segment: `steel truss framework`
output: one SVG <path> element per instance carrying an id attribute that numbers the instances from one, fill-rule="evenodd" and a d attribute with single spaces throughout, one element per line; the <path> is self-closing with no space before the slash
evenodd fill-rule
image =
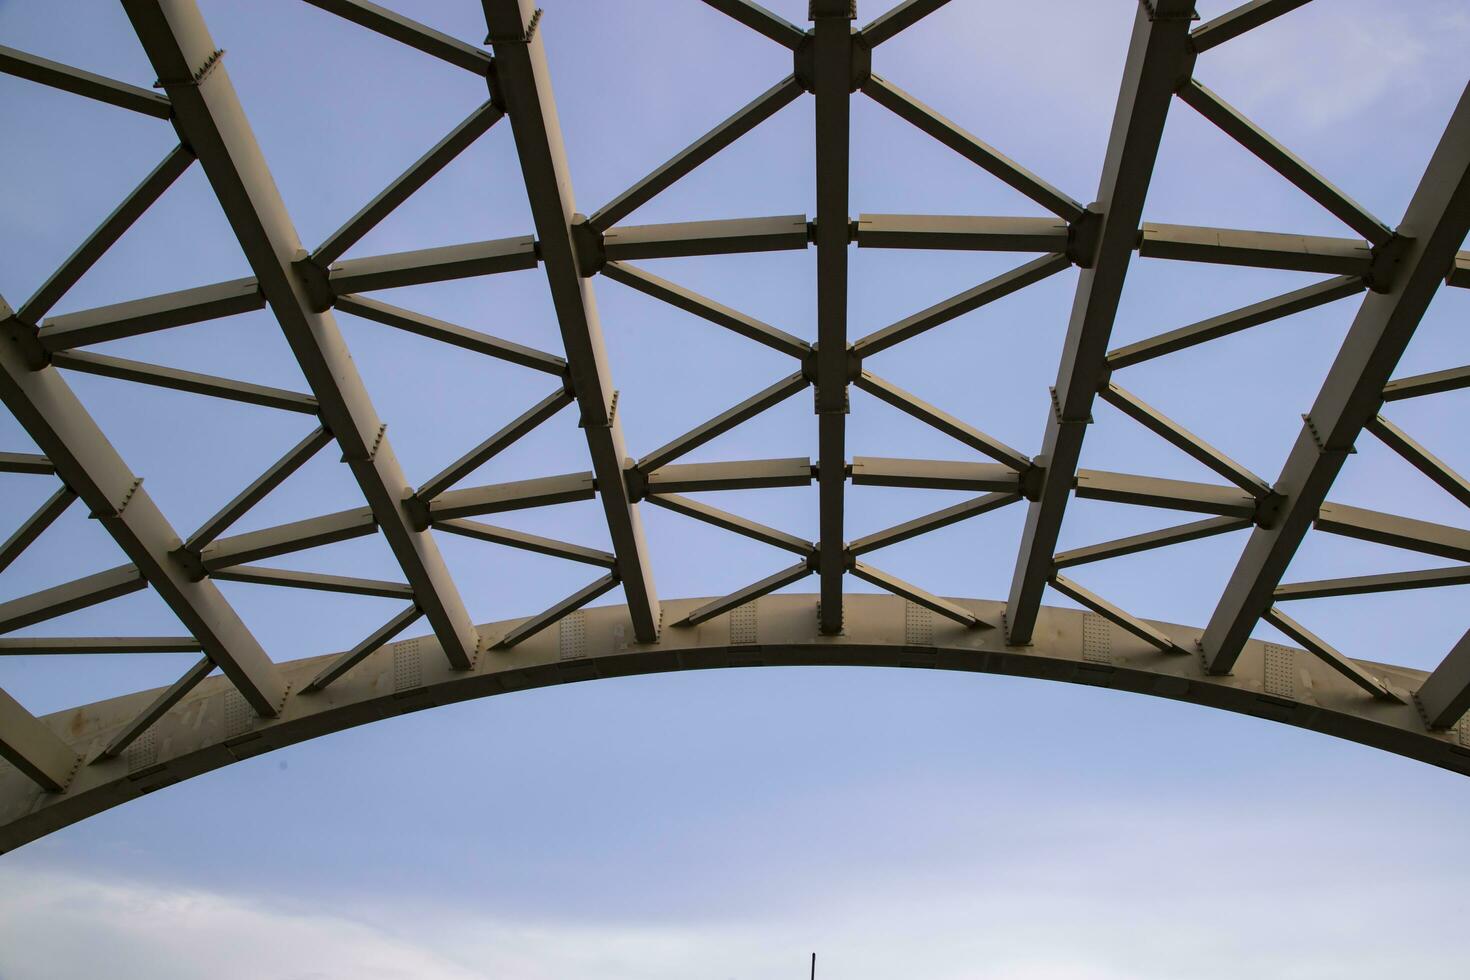
<path id="1" fill-rule="evenodd" d="M 0 851 L 141 794 L 265 750 L 420 707 L 532 686 L 604 676 L 723 665 L 833 663 L 921 666 L 1038 676 L 1157 694 L 1303 725 L 1470 774 L 1470 631 L 1431 673 L 1349 659 L 1282 611 L 1286 601 L 1470 583 L 1470 531 L 1329 502 L 1331 483 L 1366 430 L 1468 506 L 1470 483 L 1382 414 L 1385 403 L 1470 387 L 1470 365 L 1397 379 L 1392 372 L 1438 287 L 1470 284 L 1470 87 L 1463 93 L 1400 224 L 1386 225 L 1193 77 L 1196 57 L 1307 2 L 1255 0 L 1201 24 L 1190 0 L 1140 0 L 1096 200 L 1086 206 L 872 72 L 872 51 L 946 2 L 907 0 L 859 29 L 852 0 L 811 0 L 808 30 L 745 0 L 704 1 L 792 53 L 793 72 L 590 216 L 576 213 L 545 54 L 541 13 L 524 0 L 483 0 L 489 53 L 364 0 L 305 1 L 479 77 L 489 98 L 313 252 L 300 243 L 195 0 L 121 0 L 158 78 L 157 93 L 0 46 L 0 71 L 173 123 L 179 144 L 31 297 L 14 310 L 1 300 L 0 397 L 43 452 L 0 454 L 0 471 L 56 477 L 57 491 L 0 548 L 2 570 L 80 497 L 131 563 L 0 605 L 0 634 L 151 587 L 190 631 L 186 637 L 0 638 L 0 655 L 177 652 L 198 657 L 174 685 L 38 718 L 0 691 Z M 1360 297 L 1357 315 L 1276 480 L 1251 472 L 1128 391 L 1115 378 L 1125 368 L 1338 300 Z M 61 368 L 314 415 L 321 424 L 186 539 L 177 532 L 66 384 Z M 1028 456 L 872 373 L 868 357 L 1076 265 L 1081 270 L 1040 453 Z M 592 289 L 599 274 L 792 357 L 791 374 L 637 461 L 627 456 Z M 412 491 L 333 317 L 337 309 L 550 376 L 551 393 Z M 1143 223 L 1143 207 L 1167 117 L 1178 97 L 1344 223 L 1354 236 L 1331 238 Z M 253 271 L 253 277 L 57 316 L 46 314 L 126 230 L 197 159 Z M 1027 196 L 1050 218 L 850 214 L 849 106 L 861 93 Z M 816 213 L 629 227 L 622 220 L 792 101 L 815 98 Z M 340 257 L 484 132 L 508 117 L 533 215 L 532 235 L 363 258 Z M 1203 630 L 1143 621 L 1060 574 L 1069 567 L 1236 531 L 1250 532 L 1228 586 Z M 1132 256 L 1318 273 L 1331 278 L 1113 351 L 1108 347 Z M 859 339 L 848 336 L 847 250 L 857 247 L 1034 252 L 1021 266 Z M 312 390 L 292 392 L 92 353 L 89 345 L 269 307 Z M 811 248 L 817 249 L 817 341 L 814 345 L 630 264 L 640 259 Z M 281 664 L 272 661 L 215 586 L 217 579 L 399 598 L 405 608 L 349 651 Z M 1007 602 L 943 599 L 869 564 L 871 552 L 1024 501 L 1027 518 Z M 646 502 L 794 554 L 794 564 L 723 598 L 660 601 L 639 520 Z M 564 357 L 529 348 L 364 296 L 378 289 L 542 268 L 565 346 Z M 595 566 L 596 581 L 531 618 L 486 626 L 472 624 L 431 529 Z M 1098 396 L 1221 477 L 1212 485 L 1077 468 Z M 934 427 L 994 462 L 847 457 L 844 441 L 851 385 Z M 262 498 L 333 441 L 361 490 L 365 506 L 250 533 L 226 533 Z M 807 388 L 813 388 L 819 457 L 682 464 L 685 454 Z M 1451 559 L 1456 567 L 1283 584 L 1288 563 L 1311 528 Z M 590 471 L 459 488 L 476 468 L 574 402 L 587 443 Z M 1058 553 L 1059 530 L 1073 496 L 1209 515 L 1178 526 Z M 979 495 L 851 542 L 843 536 L 847 483 L 957 490 Z M 688 492 L 815 484 L 821 506 L 815 543 L 684 496 Z M 370 533 L 383 535 L 404 574 L 401 583 L 284 570 L 253 563 Z M 484 515 L 589 498 L 600 500 L 613 546 L 611 553 L 486 524 Z M 1261 619 L 1295 639 L 1298 649 L 1248 639 Z M 1090 612 L 1044 609 L 1048 585 Z M 848 573 L 893 596 L 843 595 Z M 819 596 L 769 595 L 814 574 Z M 621 584 L 627 607 L 582 608 Z M 430 635 L 392 642 L 421 617 Z"/>

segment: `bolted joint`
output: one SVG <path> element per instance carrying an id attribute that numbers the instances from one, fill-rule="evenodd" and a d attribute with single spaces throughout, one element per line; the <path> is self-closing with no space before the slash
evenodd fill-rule
<path id="1" fill-rule="evenodd" d="M 579 213 L 573 215 L 570 231 L 574 254 L 579 273 L 584 277 L 593 277 L 601 271 L 606 262 L 603 232 L 591 224 L 586 216 Z"/>
<path id="2" fill-rule="evenodd" d="M 322 313 L 331 309 L 335 301 L 335 294 L 330 283 L 328 271 L 320 266 L 308 252 L 301 248 L 290 265 L 307 295 L 308 303 L 313 312 Z"/>
<path id="3" fill-rule="evenodd" d="M 1095 202 L 1090 204 L 1079 218 L 1068 225 L 1068 240 L 1066 254 L 1071 263 L 1081 268 L 1092 268 L 1095 263 L 1100 244 L 1103 221 L 1103 213 L 1099 204 Z"/>
<path id="4" fill-rule="evenodd" d="M 812 20 L 825 19 L 832 19 L 855 20 L 857 15 L 857 0 L 809 0 L 808 9 L 808 18 Z"/>
<path id="5" fill-rule="evenodd" d="M 813 385 L 814 407 L 814 414 L 819 415 L 838 414 L 843 415 L 850 414 L 850 387 L 844 383 L 837 392 L 825 392 L 820 385 Z"/>
<path id="6" fill-rule="evenodd" d="M 1253 520 L 1256 526 L 1265 529 L 1274 529 L 1277 525 L 1284 510 L 1288 499 L 1286 495 L 1273 491 L 1267 495 L 1258 499 Z"/>
<path id="7" fill-rule="evenodd" d="M 1044 487 L 1047 473 L 1044 457 L 1037 457 L 1029 467 L 1019 473 L 1018 489 L 1024 498 L 1032 502 L 1038 502 L 1041 498 L 1042 491 Z"/>
<path id="8" fill-rule="evenodd" d="M 497 71 L 498 63 L 496 59 L 492 57 L 488 63 L 485 78 L 489 99 L 492 105 L 501 112 L 508 115 L 508 109 L 498 77 Z"/>
<path id="9" fill-rule="evenodd" d="M 631 503 L 637 503 L 646 498 L 648 483 L 647 475 L 635 465 L 633 459 L 625 460 L 624 477 L 624 483 Z"/>
<path id="10" fill-rule="evenodd" d="M 402 510 L 414 530 L 421 532 L 427 531 L 431 525 L 430 502 L 421 497 L 410 488 L 405 488 L 405 494 L 401 501 Z"/>
<path id="11" fill-rule="evenodd" d="M 49 366 L 51 362 L 50 352 L 46 350 L 39 337 L 36 327 L 21 320 L 4 301 L 0 298 L 0 336 L 4 336 L 2 342 L 16 351 L 27 368 L 33 371 L 39 371 Z"/>
<path id="12" fill-rule="evenodd" d="M 815 45 L 814 33 L 809 29 L 793 52 L 793 75 L 804 91 L 808 93 L 814 93 L 815 57 L 814 53 Z"/>
<path id="13" fill-rule="evenodd" d="M 849 54 L 850 61 L 849 82 L 849 93 L 855 93 L 872 78 L 872 52 L 870 43 L 858 30 L 852 29 L 850 33 Z M 815 35 L 813 30 L 808 30 L 802 40 L 793 51 L 793 75 L 806 93 L 815 93 Z"/>
<path id="14" fill-rule="evenodd" d="M 200 553 L 181 544 L 169 551 L 169 556 L 183 573 L 188 580 L 195 582 L 202 581 L 208 574 Z"/>
<path id="15" fill-rule="evenodd" d="M 1371 248 L 1371 258 L 1369 271 L 1364 279 L 1371 292 L 1388 293 L 1393 289 L 1398 277 L 1402 264 L 1413 241 L 1411 238 L 1395 233 L 1388 240 Z"/>
<path id="16" fill-rule="evenodd" d="M 870 81 L 872 74 L 872 49 L 867 39 L 861 32 L 854 29 L 851 36 L 850 53 L 851 60 L 850 65 L 849 92 L 856 93 L 862 86 Z"/>
<path id="17" fill-rule="evenodd" d="M 1194 0 L 1139 0 L 1145 10 L 1149 20 L 1156 22 L 1179 21 L 1191 21 L 1200 20 L 1200 15 L 1194 10 Z"/>

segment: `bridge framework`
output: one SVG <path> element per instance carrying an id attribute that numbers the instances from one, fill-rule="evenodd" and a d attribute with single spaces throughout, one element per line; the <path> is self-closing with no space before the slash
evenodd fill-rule
<path id="1" fill-rule="evenodd" d="M 806 30 L 747 0 L 704 2 L 791 52 L 791 73 L 588 217 L 576 210 L 545 53 L 550 20 L 524 0 L 483 0 L 489 52 L 365 0 L 305 1 L 473 75 L 487 89 L 485 102 L 312 252 L 302 246 L 195 0 L 121 0 L 158 78 L 156 92 L 0 46 L 0 71 L 171 123 L 179 143 L 21 307 L 0 304 L 0 397 L 42 452 L 0 454 L 0 470 L 56 477 L 57 490 L 0 548 L 3 570 L 79 498 L 121 547 L 130 563 L 0 605 L 0 634 L 141 589 L 153 588 L 185 625 L 187 637 L 0 637 L 0 655 L 171 652 L 198 656 L 173 686 L 40 718 L 0 691 L 0 845 L 10 847 L 135 795 L 269 748 L 414 707 L 585 677 L 743 663 L 883 663 L 1013 673 L 1101 684 L 1265 715 L 1466 772 L 1462 715 L 1470 705 L 1470 631 L 1431 673 L 1349 659 L 1283 611 L 1288 601 L 1470 583 L 1470 531 L 1333 503 L 1327 495 L 1355 441 L 1369 432 L 1466 506 L 1470 483 L 1383 414 L 1386 404 L 1470 386 L 1470 365 L 1394 379 L 1396 363 L 1440 287 L 1470 287 L 1470 87 L 1465 89 L 1399 226 L 1384 223 L 1194 77 L 1208 51 L 1303 5 L 1306 0 L 1254 0 L 1201 24 L 1190 0 L 1139 0 L 1096 200 L 1085 205 L 872 71 L 883 45 L 946 1 L 906 0 L 859 29 L 853 0 L 812 0 Z M 1277 479 L 1268 482 L 1117 383 L 1126 368 L 1323 305 L 1361 296 L 1358 313 Z M 177 532 L 68 386 L 63 372 L 92 373 L 310 415 L 321 424 L 187 538 Z M 873 373 L 871 357 L 1073 266 L 1081 270 L 1039 453 L 1021 452 Z M 792 357 L 791 373 L 638 460 L 628 456 L 595 302 L 599 275 Z M 547 375 L 551 392 L 417 489 L 410 487 L 333 318 L 340 310 Z M 1161 138 L 1177 97 L 1346 225 L 1353 237 L 1331 238 L 1147 223 L 1142 214 Z M 197 160 L 252 268 L 252 277 L 48 317 L 71 286 Z M 861 93 L 1034 201 L 1044 217 L 849 213 L 850 105 Z M 636 210 L 804 93 L 815 98 L 816 214 L 626 226 Z M 533 215 L 533 234 L 380 256 L 343 258 L 363 236 L 479 137 L 508 117 Z M 1249 538 L 1212 617 L 1201 631 L 1143 621 L 1061 574 L 1072 567 L 1240 530 Z M 1108 345 L 1133 256 L 1320 273 L 1322 281 L 1116 350 Z M 1030 252 L 1019 267 L 859 339 L 848 335 L 847 268 L 852 247 Z M 87 346 L 269 307 L 312 390 L 293 392 L 88 352 Z M 817 249 L 817 340 L 813 344 L 633 265 L 639 259 L 810 248 Z M 275 664 L 215 585 L 220 580 L 400 598 L 406 606 L 347 652 Z M 872 552 L 1024 501 L 1027 520 L 1006 603 L 943 598 L 872 565 Z M 790 552 L 796 562 L 730 595 L 697 602 L 660 598 L 640 522 L 645 502 Z M 435 531 L 555 556 L 597 568 L 594 581 L 541 613 L 516 622 L 476 628 L 437 547 Z M 374 290 L 539 268 L 546 274 L 565 354 L 539 351 L 377 300 Z M 1098 397 L 1218 474 L 1220 483 L 1193 483 L 1078 468 Z M 365 506 L 240 535 L 225 533 L 261 499 L 332 442 L 361 490 Z M 844 440 L 852 385 L 943 432 L 987 461 L 847 457 Z M 810 387 L 817 421 L 818 458 L 679 463 L 689 452 Z M 473 470 L 572 404 L 586 439 L 590 470 L 460 489 Z M 1456 561 L 1449 567 L 1310 582 L 1282 582 L 1293 555 L 1313 529 Z M 1080 497 L 1207 515 L 1171 528 L 1057 553 L 1068 501 Z M 844 538 L 847 485 L 942 488 L 979 495 L 853 541 Z M 821 505 L 815 542 L 726 511 L 685 493 L 815 484 Z M 257 562 L 363 535 L 382 533 L 403 573 L 403 582 L 279 570 Z M 475 517 L 594 497 L 603 505 L 611 552 L 492 526 Z M 1294 639 L 1299 650 L 1248 639 L 1262 620 Z M 1071 614 L 1041 606 L 1048 587 L 1091 611 Z M 877 598 L 844 594 L 849 573 L 892 594 Z M 816 574 L 819 598 L 771 594 Z M 621 585 L 626 607 L 584 608 Z M 430 636 L 392 642 L 421 617 Z"/>

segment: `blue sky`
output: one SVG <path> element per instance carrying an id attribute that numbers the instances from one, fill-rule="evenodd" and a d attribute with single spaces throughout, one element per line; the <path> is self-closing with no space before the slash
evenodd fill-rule
<path id="1" fill-rule="evenodd" d="M 1461 828 L 1470 793 L 1460 777 L 1308 733 L 1151 699 L 1002 678 L 852 669 L 773 669 L 648 677 L 537 691 L 400 718 L 243 763 L 115 810 L 0 858 L 0 976 L 254 976 L 797 977 L 816 948 L 826 977 L 1318 977 L 1454 967 L 1470 857 Z M 1349 0 L 1311 5 L 1201 57 L 1197 76 L 1394 225 L 1464 84 L 1470 14 L 1452 0 L 1396 5 Z M 486 97 L 474 78 L 299 2 L 218 0 L 201 4 L 303 241 L 312 248 Z M 786 52 L 693 0 L 543 0 L 545 36 L 580 209 L 589 213 L 791 70 Z M 876 53 L 874 69 L 1083 201 L 1094 195 L 1135 0 L 1026 4 L 956 0 Z M 2 77 L 0 293 L 16 306 L 175 143 L 168 124 Z M 1272 480 L 1355 309 L 1348 300 L 1125 372 L 1120 382 Z M 1029 453 L 1037 451 L 1076 275 L 1070 271 L 874 358 L 868 368 Z M 311 428 L 303 417 L 73 374 L 69 380 L 180 532 L 186 534 Z M 791 371 L 782 357 L 602 279 L 596 285 L 630 453 L 641 455 Z M 547 379 L 339 314 L 340 324 L 410 480 L 418 484 L 551 390 Z M 1145 212 L 1146 220 L 1347 235 L 1337 221 L 1176 101 Z M 58 305 L 59 313 L 250 274 L 197 166 Z M 1035 206 L 861 96 L 853 101 L 852 211 L 1036 215 Z M 812 212 L 811 100 L 802 99 L 633 215 L 628 223 Z M 531 224 L 508 126 L 496 126 L 348 256 L 527 234 Z M 1291 612 L 1352 656 L 1431 667 L 1466 628 L 1462 589 L 1301 603 Z M 1235 534 L 1078 570 L 1075 577 L 1136 614 L 1190 624 L 1206 621 L 1244 540 Z M 1136 260 L 1113 346 L 1305 285 L 1316 276 Z M 0 0 L 0 43 L 146 86 L 154 77 L 118 6 L 105 2 Z M 850 335 L 860 336 L 1023 261 L 1008 255 L 853 250 Z M 804 337 L 814 335 L 814 251 L 647 262 L 647 268 Z M 880 566 L 940 594 L 1004 598 L 1023 513 L 1013 507 L 885 552 Z M 102 346 L 104 352 L 306 391 L 266 311 Z M 277 661 L 346 648 L 395 611 L 391 601 L 221 584 Z M 651 507 L 643 509 L 656 573 L 666 596 L 720 595 L 788 564 L 770 550 Z M 560 350 L 541 271 L 385 292 L 383 299 L 543 349 Z M 485 544 L 440 538 L 476 622 L 527 615 L 586 583 L 586 569 Z M 185 660 L 152 656 L 3 660 L 0 683 L 37 714 L 175 680 Z M 1457 502 L 1366 436 L 1331 498 L 1464 527 Z M 118 549 L 76 507 L 0 579 L 1 600 L 120 563 Z M 1082 465 L 1194 480 L 1213 476 L 1101 403 Z M 815 454 L 815 429 L 805 394 L 698 450 L 692 461 Z M 360 504 L 351 477 L 328 449 L 245 519 L 241 531 Z M 965 449 L 854 390 L 849 454 L 970 458 Z M 586 469 L 585 446 L 570 409 L 467 480 L 466 485 Z M 1387 414 L 1463 473 L 1470 469 L 1465 391 L 1395 404 Z M 1288 580 L 1434 566 L 1433 558 L 1312 534 Z M 1470 294 L 1439 295 L 1398 371 L 1406 375 L 1464 363 Z M 143 592 L 34 628 L 58 635 L 176 632 L 164 605 Z M 1062 548 L 1181 521 L 1168 512 L 1074 500 Z M 849 538 L 954 501 L 940 492 L 849 488 Z M 719 505 L 815 538 L 815 489 L 722 494 Z M 281 567 L 398 578 L 386 546 L 367 538 L 281 559 Z M 512 515 L 506 525 L 605 547 L 600 507 L 589 502 Z M 485 35 L 475 1 L 399 2 L 402 11 L 471 42 Z M 44 478 L 0 475 L 8 514 L 25 515 L 54 489 Z M 0 450 L 31 448 L 9 417 L 0 418 Z M 805 1 L 771 5 L 804 24 Z"/>

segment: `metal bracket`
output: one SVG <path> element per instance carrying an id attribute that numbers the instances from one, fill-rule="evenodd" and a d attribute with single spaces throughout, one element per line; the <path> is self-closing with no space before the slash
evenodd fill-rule
<path id="1" fill-rule="evenodd" d="M 590 278 L 601 272 L 606 262 L 603 232 L 591 224 L 586 216 L 579 213 L 573 215 L 570 230 L 575 259 L 580 275 L 585 278 Z"/>
<path id="2" fill-rule="evenodd" d="M 1060 425 L 1078 424 L 1087 425 L 1094 423 L 1094 417 L 1089 413 L 1084 419 L 1070 419 L 1064 418 L 1055 386 L 1049 388 L 1054 420 Z"/>
<path id="3" fill-rule="evenodd" d="M 533 38 L 543 14 L 543 10 L 536 7 L 529 21 L 519 35 L 505 35 L 497 36 L 488 32 L 484 43 L 488 45 L 494 45 L 514 43 L 529 43 Z"/>
<path id="4" fill-rule="evenodd" d="M 89 516 L 94 519 L 115 518 L 121 517 L 143 482 L 143 478 L 136 476 L 123 494 L 110 513 L 98 512 L 94 510 Z"/>
<path id="5" fill-rule="evenodd" d="M 304 287 L 311 308 L 314 312 L 322 313 L 332 308 L 335 302 L 336 295 L 330 284 L 329 272 L 317 264 L 309 253 L 302 249 L 297 252 L 291 266 Z"/>
<path id="6" fill-rule="evenodd" d="M 1080 268 L 1093 268 L 1100 243 L 1103 223 L 1103 213 L 1095 201 L 1087 207 L 1079 218 L 1068 225 L 1068 241 L 1066 254 L 1070 262 Z"/>
<path id="7" fill-rule="evenodd" d="M 1395 233 L 1392 237 L 1380 245 L 1372 247 L 1369 273 L 1363 278 L 1371 292 L 1388 293 L 1393 289 L 1403 262 L 1414 239 Z"/>
<path id="8" fill-rule="evenodd" d="M 1357 454 L 1356 446 L 1350 446 L 1345 449 L 1330 447 L 1326 444 L 1314 421 L 1308 413 L 1302 413 L 1301 417 L 1307 429 L 1319 451 L 1324 454 L 1333 453 L 1344 455 Z"/>
<path id="9" fill-rule="evenodd" d="M 157 79 L 153 84 L 153 88 L 166 90 L 172 87 L 198 87 L 221 61 L 225 53 L 225 49 L 216 49 L 192 74 L 189 78 L 181 80 L 171 80 Z"/>
<path id="10" fill-rule="evenodd" d="M 351 455 L 344 449 L 340 460 L 345 463 L 356 462 L 368 462 L 373 460 L 383 440 L 386 429 L 386 423 L 380 423 L 375 436 L 363 455 Z"/>

